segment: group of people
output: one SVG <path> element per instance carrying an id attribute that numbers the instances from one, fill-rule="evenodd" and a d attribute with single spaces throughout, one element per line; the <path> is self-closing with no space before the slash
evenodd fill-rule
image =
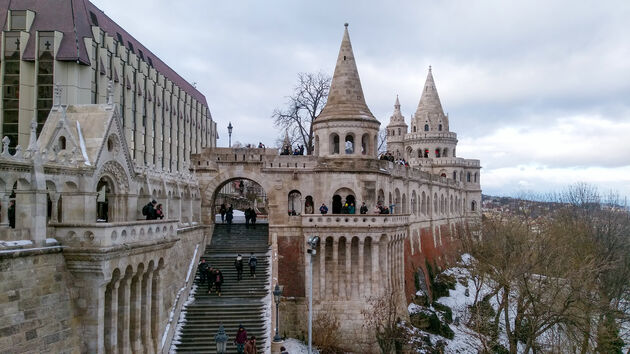
<path id="1" fill-rule="evenodd" d="M 234 265 L 237 272 L 237 281 L 242 280 L 243 274 L 244 263 L 243 262 L 243 258 L 241 254 L 238 254 L 234 262 Z M 254 278 L 256 277 L 257 258 L 252 251 L 248 260 L 248 264 L 250 271 L 250 276 Z"/>
<path id="2" fill-rule="evenodd" d="M 153 200 L 144 206 L 142 210 L 142 214 L 146 217 L 146 220 L 152 220 L 163 219 L 165 215 L 162 209 L 162 204 L 158 204 L 156 200 Z"/>
<path id="3" fill-rule="evenodd" d="M 250 207 L 248 207 L 245 211 L 244 213 L 246 228 L 249 228 L 250 224 L 255 229 L 257 215 L 254 209 Z"/>
<path id="4" fill-rule="evenodd" d="M 227 222 L 228 226 L 232 224 L 233 216 L 233 208 L 231 204 L 230 205 L 229 203 L 227 208 L 225 204 L 221 204 L 219 212 L 220 212 L 221 218 L 221 222 L 223 223 Z"/>
<path id="5" fill-rule="evenodd" d="M 409 167 L 409 163 L 403 158 L 396 159 L 391 152 L 386 152 L 382 154 L 381 154 L 379 158 L 380 160 L 384 160 L 392 162 L 396 164 L 402 165 L 408 167 Z"/>
<path id="6" fill-rule="evenodd" d="M 205 259 L 201 259 L 198 267 L 200 275 L 200 286 L 206 282 L 208 283 L 208 294 L 216 292 L 220 298 L 221 294 L 221 287 L 224 281 L 224 276 L 220 269 L 212 267 L 207 263 Z"/>
<path id="7" fill-rule="evenodd" d="M 235 343 L 238 354 L 257 354 L 256 339 L 253 335 L 249 337 L 249 341 L 247 338 L 247 332 L 242 324 L 240 324 L 236 334 L 234 343 Z"/>
<path id="8" fill-rule="evenodd" d="M 265 148 L 265 145 L 261 142 L 260 141 L 257 147 L 258 148 Z M 255 148 L 255 144 L 246 144 L 246 148 Z"/>
<path id="9" fill-rule="evenodd" d="M 379 203 L 375 207 L 372 214 L 389 214 L 393 213 L 393 209 L 394 205 L 393 204 L 388 208 Z M 354 203 L 350 202 L 351 203 L 345 202 L 341 209 L 341 214 L 355 214 L 356 210 L 355 209 Z M 359 210 L 361 215 L 367 214 L 369 210 L 364 201 Z M 322 215 L 326 215 L 328 212 L 328 207 L 323 202 L 319 209 L 319 210 Z"/>
<path id="10" fill-rule="evenodd" d="M 296 148 L 292 149 L 290 145 L 284 145 L 281 150 L 280 155 L 304 155 L 304 149 L 305 151 L 304 145 L 298 145 Z"/>

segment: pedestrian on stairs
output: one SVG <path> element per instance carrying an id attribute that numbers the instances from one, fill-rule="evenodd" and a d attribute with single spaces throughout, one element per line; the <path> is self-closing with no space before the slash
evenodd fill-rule
<path id="1" fill-rule="evenodd" d="M 250 221 L 253 229 L 254 228 L 255 230 L 256 218 L 257 218 L 256 211 L 253 209 L 251 209 L 250 216 Z"/>
<path id="2" fill-rule="evenodd" d="M 245 221 L 246 228 L 250 228 L 249 227 L 251 216 L 251 208 L 248 207 L 245 211 L 244 213 Z"/>
<path id="3" fill-rule="evenodd" d="M 256 340 L 255 336 L 252 335 L 248 341 L 246 342 L 244 350 L 245 352 L 245 354 L 257 354 Z"/>
<path id="4" fill-rule="evenodd" d="M 223 283 L 224 279 L 224 277 L 222 273 L 219 269 L 215 269 L 214 276 L 213 274 L 214 280 L 213 278 L 214 282 L 215 288 L 217 292 L 219 297 L 221 296 L 221 287 Z"/>
<path id="5" fill-rule="evenodd" d="M 241 323 L 237 332 L 235 342 L 237 349 L 237 353 L 242 354 L 244 354 L 244 350 L 245 344 L 247 340 L 247 333 L 245 329 Z"/>
<path id="6" fill-rule="evenodd" d="M 243 262 L 241 254 L 238 254 L 234 263 L 237 273 L 237 281 L 239 281 L 242 279 L 243 267 Z"/>
<path id="7" fill-rule="evenodd" d="M 233 208 L 231 204 L 230 203 L 228 209 L 227 207 L 226 216 L 227 224 L 230 225 L 232 224 L 233 216 Z"/>
<path id="8" fill-rule="evenodd" d="M 202 258 L 198 266 L 199 271 L 200 275 L 200 284 L 202 284 L 207 281 L 208 277 L 208 264 L 207 264 L 205 259 Z"/>
<path id="9" fill-rule="evenodd" d="M 251 252 L 251 254 L 249 258 L 248 263 L 250 270 L 250 276 L 254 277 L 255 278 L 256 277 L 256 273 L 257 259 L 253 252 Z"/>
<path id="10" fill-rule="evenodd" d="M 224 203 L 222 203 L 220 207 L 221 221 L 223 224 L 225 221 L 225 217 L 227 210 L 227 209 Z"/>
<path id="11" fill-rule="evenodd" d="M 215 278 L 214 273 L 215 275 L 215 269 L 211 266 L 209 266 L 208 269 L 207 273 L 208 275 L 208 294 L 210 294 L 215 284 Z"/>

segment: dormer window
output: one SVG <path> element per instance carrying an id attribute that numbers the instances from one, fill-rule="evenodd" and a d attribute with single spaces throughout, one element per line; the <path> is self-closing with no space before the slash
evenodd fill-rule
<path id="1" fill-rule="evenodd" d="M 26 30 L 26 11 L 16 11 L 12 10 L 11 13 L 11 30 Z"/>

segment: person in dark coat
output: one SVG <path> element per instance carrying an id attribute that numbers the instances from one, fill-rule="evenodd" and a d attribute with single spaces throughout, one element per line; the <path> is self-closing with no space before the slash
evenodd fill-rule
<path id="1" fill-rule="evenodd" d="M 221 222 L 224 223 L 225 221 L 225 217 L 227 210 L 225 204 L 221 204 L 220 209 L 221 218 Z"/>
<path id="2" fill-rule="evenodd" d="M 242 279 L 243 267 L 243 262 L 241 254 L 238 254 L 234 263 L 237 273 L 237 281 L 239 281 Z"/>
<path id="3" fill-rule="evenodd" d="M 231 203 L 227 209 L 226 214 L 226 220 L 228 225 L 230 225 L 232 224 L 233 216 L 233 209 Z"/>
<path id="4" fill-rule="evenodd" d="M 248 263 L 250 270 L 250 276 L 254 277 L 255 278 L 256 277 L 256 273 L 257 259 L 253 252 L 251 252 L 251 254 L 249 258 Z"/>
<path id="5" fill-rule="evenodd" d="M 320 213 L 323 215 L 327 214 L 328 210 L 327 206 L 323 203 L 322 203 L 321 207 L 319 209 Z"/>
<path id="6" fill-rule="evenodd" d="M 144 216 L 146 216 L 146 220 L 153 220 L 157 219 L 157 215 L 156 210 L 155 208 L 157 204 L 157 200 L 153 200 L 146 205 L 144 206 L 142 211 Z"/>
<path id="7" fill-rule="evenodd" d="M 239 328 L 235 337 L 235 342 L 237 349 L 237 353 L 242 354 L 244 353 L 244 350 L 245 344 L 247 340 L 247 332 L 243 326 L 244 325 L 239 325 Z"/>
<path id="8" fill-rule="evenodd" d="M 256 340 L 255 336 L 252 335 L 245 345 L 244 352 L 246 354 L 256 354 L 258 353 L 256 344 Z"/>
<path id="9" fill-rule="evenodd" d="M 257 218 L 256 211 L 253 209 L 251 209 L 250 216 L 250 221 L 253 228 L 255 229 L 256 219 Z"/>
<path id="10" fill-rule="evenodd" d="M 251 208 L 247 208 L 244 213 L 245 221 L 246 228 L 250 228 L 249 227 L 251 216 Z"/>
<path id="11" fill-rule="evenodd" d="M 222 273 L 219 269 L 215 269 L 213 275 L 212 275 L 214 283 L 215 288 L 218 294 L 218 296 L 221 296 L 221 287 L 224 281 L 224 278 Z M 208 293 L 210 294 L 210 290 Z"/>
<path id="12" fill-rule="evenodd" d="M 205 259 L 201 259 L 201 260 L 198 266 L 200 277 L 200 284 L 202 284 L 208 280 L 208 264 L 207 264 Z"/>
<path id="13" fill-rule="evenodd" d="M 363 202 L 360 208 L 360 214 L 367 214 L 368 210 L 368 208 L 365 204 L 365 202 Z"/>
<path id="14" fill-rule="evenodd" d="M 15 207 L 15 201 L 13 200 L 11 200 L 9 206 L 7 210 L 8 214 L 9 224 L 10 228 L 15 228 L 15 214 L 16 216 Z"/>

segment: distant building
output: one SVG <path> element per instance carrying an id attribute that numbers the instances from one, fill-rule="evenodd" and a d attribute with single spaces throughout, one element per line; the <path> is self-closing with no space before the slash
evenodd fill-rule
<path id="1" fill-rule="evenodd" d="M 63 92 L 61 100 L 64 104 L 91 104 L 106 103 L 108 82 L 112 82 L 113 100 L 122 116 L 125 133 L 133 159 L 138 165 L 152 165 L 170 171 L 181 169 L 191 154 L 199 152 L 203 147 L 216 147 L 216 124 L 212 119 L 205 96 L 127 32 L 87 0 L 62 1 L 4 1 L 0 9 L 0 21 L 2 25 L 0 83 L 3 92 L 0 101 L 0 136 L 10 138 L 10 152 L 19 144 L 25 149 L 29 141 L 30 123 L 34 118 L 38 122 L 37 133 L 38 137 L 53 104 L 54 85 L 59 84 Z"/>

